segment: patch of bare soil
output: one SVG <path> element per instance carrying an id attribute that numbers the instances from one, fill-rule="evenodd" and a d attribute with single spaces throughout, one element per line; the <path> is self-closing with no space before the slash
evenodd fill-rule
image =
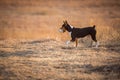
<path id="1" fill-rule="evenodd" d="M 0 43 L 0 79 L 3 80 L 119 80 L 120 78 L 120 53 L 119 55 L 120 50 L 120 46 L 113 46 L 115 47 L 110 46 L 110 48 L 102 45 L 97 49 L 95 48 L 90 48 L 85 46 L 81 47 L 80 45 L 76 48 L 72 45 L 66 46 L 65 43 L 61 42 L 62 41 L 51 40 L 47 39 L 49 40 L 28 40 L 30 41 L 24 40 L 19 41 L 14 40 L 10 41 L 6 40 L 1 40 Z"/>

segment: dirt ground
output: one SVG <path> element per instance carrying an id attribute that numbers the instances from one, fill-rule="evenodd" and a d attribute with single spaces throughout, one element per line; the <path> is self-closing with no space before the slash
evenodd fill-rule
<path id="1" fill-rule="evenodd" d="M 0 0 L 0 80 L 120 80 L 120 0 Z M 74 43 L 72 43 L 67 46 L 65 43 L 67 40 L 71 40 L 69 35 L 66 31 L 64 34 L 58 32 L 58 29 L 63 25 L 63 20 L 67 20 L 69 24 L 75 27 L 86 27 L 96 25 L 97 35 L 97 39 L 100 43 L 99 48 L 89 47 L 91 40 L 89 36 L 79 40 L 79 44 L 76 49 Z"/>
<path id="2" fill-rule="evenodd" d="M 79 43 L 79 47 L 75 48 L 73 43 L 69 44 L 69 46 L 65 45 L 63 42 L 54 40 L 47 39 L 45 40 L 33 40 L 25 41 L 27 40 L 15 41 L 16 40 L 8 41 L 9 40 L 0 41 L 0 46 L 2 46 L 0 49 L 0 79 L 3 80 L 119 80 L 120 78 L 120 54 L 119 56 L 120 50 L 120 45 L 112 46 L 107 47 L 107 46 L 102 45 L 98 48 L 97 49 L 93 47 L 81 46 L 82 43 Z"/>

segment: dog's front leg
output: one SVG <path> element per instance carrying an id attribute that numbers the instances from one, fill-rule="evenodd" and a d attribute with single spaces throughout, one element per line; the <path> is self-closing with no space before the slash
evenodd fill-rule
<path id="1" fill-rule="evenodd" d="M 78 39 L 76 37 L 75 41 L 76 43 L 76 48 L 78 44 Z"/>
<path id="2" fill-rule="evenodd" d="M 67 46 L 71 41 L 70 40 L 66 42 Z"/>
<path id="3" fill-rule="evenodd" d="M 72 39 L 72 40 L 67 41 L 66 43 L 67 45 L 71 43 L 69 42 L 73 42 L 76 41 Z"/>
<path id="4" fill-rule="evenodd" d="M 78 39 L 77 38 L 73 38 L 65 43 L 68 45 L 70 42 L 76 42 L 76 48 L 78 44 Z"/>

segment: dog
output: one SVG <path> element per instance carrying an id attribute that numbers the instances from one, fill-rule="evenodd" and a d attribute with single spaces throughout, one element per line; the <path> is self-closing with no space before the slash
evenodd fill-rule
<path id="1" fill-rule="evenodd" d="M 59 32 L 65 33 L 64 32 L 68 31 L 72 39 L 66 42 L 67 46 L 70 42 L 76 42 L 76 48 L 78 45 L 78 38 L 82 38 L 88 35 L 90 35 L 92 39 L 92 40 L 96 42 L 96 48 L 97 48 L 99 44 L 98 43 L 96 37 L 96 31 L 95 27 L 97 26 L 94 25 L 91 27 L 80 28 L 76 28 L 68 24 L 69 23 L 65 20 L 64 22 L 63 20 L 63 25 L 62 26 L 59 30 Z"/>

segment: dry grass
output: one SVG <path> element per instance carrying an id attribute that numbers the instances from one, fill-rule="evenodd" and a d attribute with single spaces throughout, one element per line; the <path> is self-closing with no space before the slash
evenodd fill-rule
<path id="1" fill-rule="evenodd" d="M 78 0 L 72 1 L 73 0 L 69 1 L 66 0 L 61 2 L 60 0 L 54 1 L 55 0 L 50 0 L 46 2 L 42 0 L 36 0 L 33 2 L 32 0 L 28 2 L 26 1 L 17 1 L 15 0 L 11 1 L 5 0 L 7 1 L 1 1 L 0 4 L 1 4 L 0 9 L 1 7 L 0 16 L 1 17 L 0 24 L 0 38 L 2 39 L 6 39 L 10 38 L 15 39 L 44 39 L 48 38 L 51 39 L 65 40 L 68 38 L 64 38 L 64 36 L 58 33 L 59 26 L 60 28 L 64 19 L 68 20 L 70 24 L 76 27 L 82 27 L 91 26 L 95 24 L 97 27 L 98 34 L 97 36 L 99 41 L 111 41 L 115 40 L 120 41 L 120 37 L 119 32 L 120 30 L 119 25 L 120 27 L 119 10 L 119 1 L 112 1 L 104 0 L 106 1 L 101 0 L 97 1 L 93 0 L 94 1 L 82 1 Z M 66 37 L 68 36 L 66 33 Z M 92 3 L 95 2 L 94 4 Z M 53 4 L 54 2 L 54 6 Z M 41 34 L 42 32 L 42 36 Z"/>
<path id="2" fill-rule="evenodd" d="M 79 80 L 107 80 L 105 79 L 112 80 L 119 80 L 119 74 L 120 62 L 119 64 L 120 57 L 119 52 L 120 47 L 119 46 L 115 48 L 113 47 L 109 48 L 101 47 L 98 49 L 81 47 L 79 46 L 78 48 L 70 47 L 65 46 L 63 42 L 52 40 L 40 40 L 32 41 L 34 40 L 28 41 L 25 40 L 21 41 L 13 41 L 7 40 L 5 41 L 0 41 L 0 45 L 2 45 L 2 47 L 0 49 L 0 79 L 7 79 L 12 80 L 17 79 L 28 80 L 26 79 L 33 80 L 52 80 L 50 79 L 57 80 L 55 79 L 62 80 L 74 80 L 72 79 Z"/>
<path id="3" fill-rule="evenodd" d="M 120 11 L 119 9 L 120 5 L 120 1 L 118 0 L 61 0 L 33 0 L 19 0 L 21 1 L 15 0 L 1 0 L 0 3 L 0 80 L 14 80 L 18 79 L 23 80 L 119 80 L 120 70 L 120 42 Z M 66 33 L 62 34 L 57 31 L 61 26 L 63 24 L 63 20 L 67 20 L 72 26 L 79 27 L 84 27 L 89 26 L 96 25 L 97 34 L 97 38 L 100 43 L 100 47 L 97 49 L 88 47 L 91 41 L 89 36 L 79 41 L 79 45 L 78 48 L 74 48 L 74 43 L 72 43 L 67 47 L 63 42 L 70 39 L 70 36 Z"/>

